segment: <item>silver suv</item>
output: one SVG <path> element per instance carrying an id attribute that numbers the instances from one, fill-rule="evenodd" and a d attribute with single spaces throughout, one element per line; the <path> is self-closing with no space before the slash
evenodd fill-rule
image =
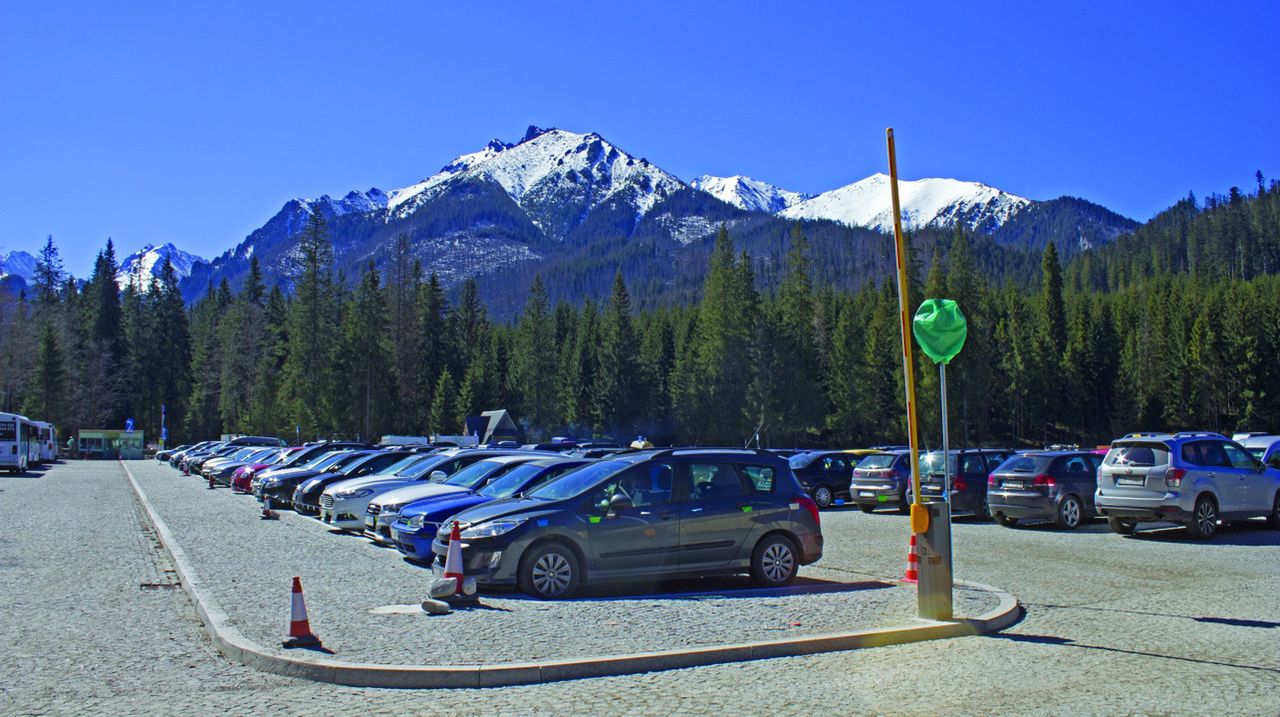
<path id="1" fill-rule="evenodd" d="M 1170 521 L 1183 524 L 1193 538 L 1209 538 L 1215 533 L 1219 521 L 1265 516 L 1272 527 L 1280 527 L 1280 471 L 1268 468 L 1237 443 L 1220 434 L 1203 432 L 1184 432 L 1173 434 L 1130 434 L 1113 442 L 1099 469 L 1095 505 L 1098 514 L 1106 517 L 1112 530 L 1121 534 L 1133 534 L 1139 521 Z"/>

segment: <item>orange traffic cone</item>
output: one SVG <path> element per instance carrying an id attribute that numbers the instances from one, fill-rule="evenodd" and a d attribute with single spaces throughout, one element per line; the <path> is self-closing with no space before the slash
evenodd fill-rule
<path id="1" fill-rule="evenodd" d="M 269 496 L 264 496 L 262 512 L 260 516 L 262 520 L 279 520 L 279 514 L 275 511 L 271 509 L 271 500 Z"/>
<path id="2" fill-rule="evenodd" d="M 208 476 L 208 484 L 207 489 L 215 489 L 215 484 L 213 476 L 211 472 Z"/>
<path id="3" fill-rule="evenodd" d="M 293 580 L 289 639 L 282 644 L 284 648 L 314 648 L 322 646 L 320 640 L 311 632 L 299 577 L 295 576 Z"/>
<path id="4" fill-rule="evenodd" d="M 918 569 L 917 540 L 916 535 L 913 531 L 910 538 L 909 546 L 908 563 L 903 582 L 914 583 L 918 583 Z"/>
<path id="5" fill-rule="evenodd" d="M 459 522 L 454 520 L 450 536 L 443 577 L 447 579 L 453 579 L 455 584 L 454 593 L 455 595 L 461 592 L 464 579 L 463 570 L 463 562 Z"/>

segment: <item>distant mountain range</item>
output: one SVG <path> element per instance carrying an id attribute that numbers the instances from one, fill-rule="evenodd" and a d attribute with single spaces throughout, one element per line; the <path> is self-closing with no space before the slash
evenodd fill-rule
<path id="1" fill-rule="evenodd" d="M 160 279 L 165 259 L 169 260 L 179 281 L 189 276 L 197 263 L 207 261 L 195 255 L 179 249 L 171 242 L 158 247 L 148 244 L 138 251 L 127 256 L 120 264 L 119 270 L 116 275 L 116 281 L 122 290 L 133 282 L 137 282 L 141 291 L 145 293 L 149 291 L 152 279 Z"/>
<path id="2" fill-rule="evenodd" d="M 519 142 L 492 141 L 478 151 L 457 157 L 418 183 L 386 192 L 377 188 L 351 191 L 339 198 L 293 199 L 238 245 L 209 262 L 169 244 L 146 247 L 123 260 L 118 280 L 124 287 L 136 268 L 150 281 L 167 255 L 180 278 L 184 297 L 193 300 L 224 279 L 237 289 L 248 272 L 250 257 L 257 257 L 267 282 L 289 289 L 297 273 L 297 237 L 314 211 L 326 218 L 338 268 L 350 281 L 370 262 L 385 267 L 398 234 L 408 236 L 413 256 L 452 287 L 468 276 L 482 275 L 481 292 L 499 314 L 517 309 L 534 274 L 542 274 L 554 299 L 602 298 L 615 270 L 623 267 L 639 304 L 688 299 L 700 281 L 708 248 L 719 225 L 726 225 L 740 245 L 763 263 L 758 273 L 766 287 L 783 253 L 792 224 L 803 223 L 817 254 L 830 255 L 819 271 L 839 271 L 837 283 L 848 286 L 878 277 L 886 258 L 884 234 L 892 228 L 888 178 L 881 173 L 814 196 L 791 191 L 752 178 L 703 176 L 686 183 L 642 157 L 628 153 L 597 134 L 530 127 Z M 915 232 L 944 231 L 960 225 L 1014 251 L 1036 250 L 1054 240 L 1066 256 L 1105 243 L 1137 227 L 1137 222 L 1075 197 L 1036 202 L 980 183 L 932 178 L 899 182 L 905 229 Z"/>

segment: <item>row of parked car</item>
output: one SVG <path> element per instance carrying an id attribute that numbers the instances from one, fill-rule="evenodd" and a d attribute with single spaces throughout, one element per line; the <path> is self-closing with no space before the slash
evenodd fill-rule
<path id="1" fill-rule="evenodd" d="M 485 586 L 516 587 L 541 599 L 571 596 L 583 583 L 746 573 L 760 586 L 785 586 L 794 580 L 800 567 L 819 560 L 823 546 L 818 507 L 799 484 L 786 459 L 768 451 L 749 449 L 609 449 L 609 455 L 594 457 L 586 452 L 604 448 L 579 447 L 571 452 L 496 446 L 466 449 L 426 446 L 375 447 L 360 443 L 330 442 L 294 447 L 207 442 L 156 455 L 184 471 L 256 496 L 267 508 L 296 510 L 337 529 L 397 547 L 407 558 L 442 570 L 454 522 L 460 528 L 466 574 Z"/>
<path id="2" fill-rule="evenodd" d="M 999 448 L 971 448 L 923 452 L 919 459 L 922 500 L 950 500 L 952 511 L 990 518 L 1009 528 L 1023 521 L 1052 522 L 1062 529 L 1073 529 L 1092 517 L 1105 517 L 1115 533 L 1132 534 L 1140 521 L 1168 521 L 1183 524 L 1194 537 L 1210 537 L 1220 522 L 1266 516 L 1271 524 L 1280 528 L 1280 435 L 1253 433 L 1231 437 L 1209 432 L 1133 433 L 1113 442 L 1108 449 L 1019 451 Z M 801 483 L 822 509 L 845 500 L 867 513 L 886 507 L 905 514 L 913 500 L 908 450 L 897 446 L 874 450 L 793 452 L 788 461 Z M 950 476 L 950 490 L 943 482 Z"/>

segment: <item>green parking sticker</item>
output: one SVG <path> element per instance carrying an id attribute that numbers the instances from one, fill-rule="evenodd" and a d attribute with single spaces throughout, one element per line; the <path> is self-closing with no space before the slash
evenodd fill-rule
<path id="1" fill-rule="evenodd" d="M 589 518 L 589 522 L 593 524 L 597 524 L 601 522 L 601 517 L 599 516 L 590 516 Z"/>
<path id="2" fill-rule="evenodd" d="M 742 513 L 743 512 L 752 512 L 752 506 L 747 505 L 745 506 L 741 506 Z"/>
<path id="3" fill-rule="evenodd" d="M 887 502 L 888 502 L 889 498 L 887 495 L 882 495 L 878 496 L 878 501 L 882 503 Z"/>

